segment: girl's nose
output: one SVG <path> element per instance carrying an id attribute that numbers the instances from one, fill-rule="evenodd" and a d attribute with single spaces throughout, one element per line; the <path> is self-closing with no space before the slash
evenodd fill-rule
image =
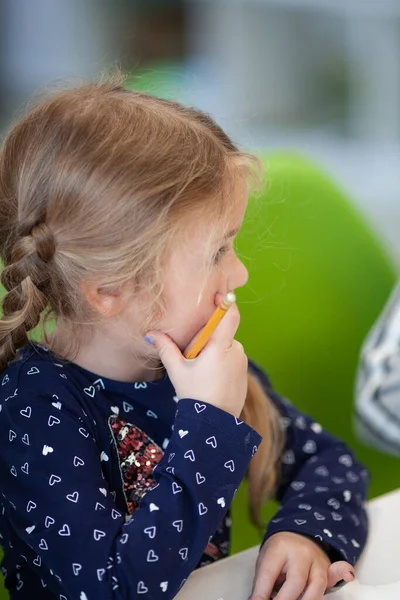
<path id="1" fill-rule="evenodd" d="M 235 262 L 232 266 L 232 271 L 228 280 L 229 285 L 229 289 L 233 290 L 243 286 L 247 283 L 248 279 L 248 273 L 247 269 L 244 265 L 239 258 L 235 257 Z"/>

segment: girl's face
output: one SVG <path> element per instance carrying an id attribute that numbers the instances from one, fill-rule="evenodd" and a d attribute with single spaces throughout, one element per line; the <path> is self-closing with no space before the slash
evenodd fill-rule
<path id="1" fill-rule="evenodd" d="M 217 247 L 207 250 L 212 256 L 205 256 L 211 224 L 206 221 L 200 226 L 196 222 L 193 235 L 187 236 L 187 240 L 174 251 L 166 271 L 166 281 L 163 294 L 166 307 L 165 313 L 156 328 L 168 334 L 179 347 L 183 351 L 208 320 L 222 298 L 226 293 L 246 284 L 248 277 L 247 269 L 236 255 L 233 245 L 234 238 L 241 226 L 247 206 L 247 186 L 245 180 L 240 179 L 234 189 L 232 200 L 232 209 L 229 219 L 228 235 L 219 240 Z M 205 277 L 204 273 L 204 264 L 208 261 L 211 266 Z"/>

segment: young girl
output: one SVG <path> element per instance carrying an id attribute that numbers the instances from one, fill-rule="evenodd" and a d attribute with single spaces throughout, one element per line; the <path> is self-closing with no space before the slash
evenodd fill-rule
<path id="1" fill-rule="evenodd" d="M 247 271 L 234 252 L 233 239 L 242 224 L 247 202 L 247 184 L 257 159 L 239 151 L 209 116 L 178 104 L 125 90 L 113 80 L 61 92 L 38 105 L 8 132 L 0 158 L 0 245 L 4 268 L 1 280 L 6 290 L 0 327 L 0 482 L 0 541 L 4 550 L 3 575 L 12 599 L 93 600 L 140 598 L 172 599 L 194 569 L 226 556 L 229 550 L 229 506 L 242 479 L 247 472 L 254 520 L 263 500 L 273 494 L 282 504 L 266 531 L 256 567 L 252 600 L 269 598 L 275 586 L 281 585 L 278 600 L 296 600 L 305 589 L 304 600 L 318 600 L 327 588 L 354 578 L 353 567 L 366 541 L 365 499 L 367 474 L 344 445 L 276 394 L 265 374 L 247 359 L 241 345 L 233 339 L 240 320 L 236 305 L 231 308 L 200 355 L 189 361 L 182 354 L 226 293 L 247 283 Z M 56 328 L 39 344 L 28 341 L 27 335 L 46 314 L 55 317 Z"/>

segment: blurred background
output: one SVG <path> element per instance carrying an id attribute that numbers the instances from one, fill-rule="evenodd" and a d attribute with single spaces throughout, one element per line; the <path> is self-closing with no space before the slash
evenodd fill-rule
<path id="1" fill-rule="evenodd" d="M 118 64 L 133 74 L 133 86 L 152 90 L 157 94 L 188 102 L 212 113 L 237 142 L 251 149 L 292 148 L 318 160 L 346 186 L 354 199 L 372 219 L 391 247 L 400 255 L 400 237 L 397 233 L 400 215 L 400 3 L 396 0 L 212 0 L 25 0 L 3 0 L 0 5 L 0 127 L 5 125 L 33 92 L 57 79 L 94 76 L 105 68 Z"/>
<path id="2" fill-rule="evenodd" d="M 2 0 L 0 7 L 0 131 L 4 130 L 36 91 L 59 80 L 95 77 L 106 69 L 118 66 L 130 74 L 128 86 L 193 105 L 212 114 L 242 148 L 265 155 L 287 150 L 323 167 L 344 192 L 338 191 L 307 163 L 275 158 L 271 166 L 274 178 L 264 221 L 259 214 L 253 219 L 263 231 L 249 237 L 248 255 L 256 254 L 272 237 L 272 251 L 263 247 L 257 256 L 258 263 L 248 296 L 240 296 L 242 319 L 249 329 L 241 334 L 249 353 L 268 367 L 278 388 L 354 447 L 373 474 L 371 497 L 400 486 L 398 460 L 368 449 L 356 440 L 352 426 L 353 386 L 361 342 L 383 306 L 395 280 L 400 251 L 400 0 L 83 0 Z M 258 542 L 257 534 L 244 526 L 234 535 L 234 550 Z M 244 497 L 239 492 L 235 511 L 243 510 Z M 254 238 L 260 246 L 254 253 Z"/>

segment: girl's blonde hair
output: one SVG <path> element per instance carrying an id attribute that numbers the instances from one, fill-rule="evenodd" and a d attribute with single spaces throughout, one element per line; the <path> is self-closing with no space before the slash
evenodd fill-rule
<path id="1" fill-rule="evenodd" d="M 254 173 L 259 164 L 255 157 L 239 151 L 219 126 L 208 116 L 200 111 L 142 93 L 126 91 L 123 87 L 123 78 L 116 76 L 102 81 L 62 91 L 42 101 L 22 118 L 7 135 L 0 153 L 0 254 L 4 264 L 1 280 L 6 290 L 2 305 L 3 317 L 0 322 L 0 371 L 15 357 L 17 349 L 28 343 L 28 332 L 50 316 L 69 325 L 75 336 L 77 324 L 93 322 L 93 311 L 82 295 L 82 282 L 93 278 L 107 289 L 129 281 L 152 292 L 156 299 L 142 330 L 150 329 L 156 317 L 162 315 L 163 265 L 175 241 L 183 236 L 186 219 L 207 214 L 210 223 L 226 223 L 232 206 L 228 189 L 237 175 Z M 249 467 L 248 475 L 252 518 L 257 524 L 261 503 L 274 489 L 281 444 L 276 411 L 256 379 L 249 374 L 248 392 L 242 418 L 260 433 L 264 440 Z"/>

